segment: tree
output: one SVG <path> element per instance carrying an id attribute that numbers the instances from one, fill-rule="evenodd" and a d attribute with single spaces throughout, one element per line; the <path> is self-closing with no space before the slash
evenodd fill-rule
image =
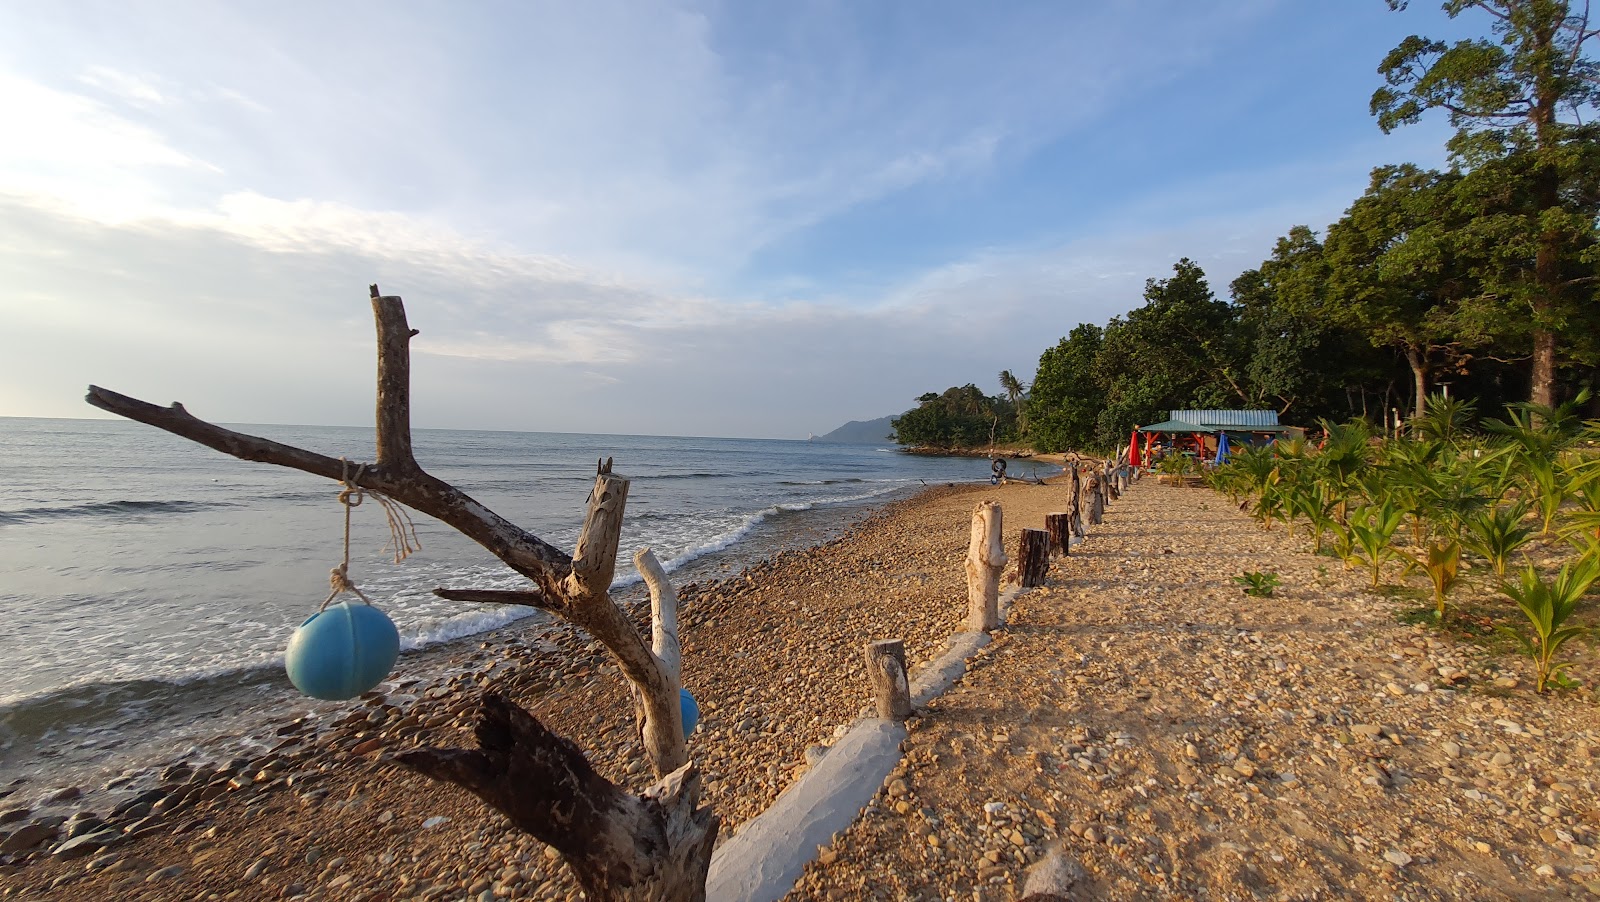
<path id="1" fill-rule="evenodd" d="M 1402 354 L 1414 378 L 1413 416 L 1422 416 L 1431 373 L 1441 363 L 1457 360 L 1466 348 L 1487 343 L 1496 318 L 1480 314 L 1468 299 L 1484 297 L 1458 252 L 1463 219 L 1454 209 L 1454 192 L 1462 177 L 1457 173 L 1441 173 L 1406 164 L 1375 168 L 1369 188 L 1329 230 L 1323 256 L 1327 266 L 1327 291 L 1320 308 L 1328 321 L 1357 330 L 1375 347 L 1391 347 Z"/>
<path id="2" fill-rule="evenodd" d="M 1241 365 L 1242 353 L 1236 310 L 1213 295 L 1200 266 L 1185 257 L 1174 265 L 1174 276 L 1164 280 L 1147 279 L 1144 305 L 1109 323 L 1094 368 L 1106 397 L 1097 421 L 1096 440 L 1108 447 L 1124 441 L 1132 427 L 1164 418 L 1168 408 L 1221 408 L 1250 400 Z"/>
<path id="3" fill-rule="evenodd" d="M 595 772 L 577 746 L 547 730 L 533 715 L 495 693 L 482 696 L 476 732 L 479 749 L 421 748 L 400 753 L 395 759 L 429 777 L 464 787 L 507 816 L 513 825 L 557 849 L 591 899 L 701 902 L 719 823 L 712 811 L 699 805 L 700 774 L 688 756 L 681 720 L 676 596 L 661 565 L 647 549 L 634 556 L 652 598 L 652 643 L 646 643 L 610 594 L 629 481 L 612 473 L 609 459 L 600 465 L 583 528 L 571 556 L 511 523 L 451 485 L 424 471 L 412 454 L 409 402 L 409 329 L 400 297 L 380 296 L 376 284 L 370 290 L 378 334 L 377 448 L 374 463 L 357 464 L 225 429 L 191 416 L 180 403 L 164 408 L 90 385 L 88 403 L 243 459 L 293 468 L 385 496 L 436 518 L 475 541 L 534 584 L 524 591 L 436 589 L 435 594 L 450 600 L 536 606 L 583 628 L 609 650 L 632 686 L 641 744 L 658 781 L 638 797 Z"/>
<path id="4" fill-rule="evenodd" d="M 1009 401 L 1016 412 L 1018 434 L 1025 437 L 1029 430 L 1027 403 L 1027 386 L 1008 370 L 1001 370 L 998 377 L 999 382 Z"/>
<path id="5" fill-rule="evenodd" d="M 1096 419 L 1104 402 L 1104 392 L 1095 377 L 1096 359 L 1103 344 L 1103 330 L 1094 324 L 1079 324 L 1055 346 L 1045 350 L 1040 358 L 1028 402 L 1031 410 L 1031 435 L 1035 449 L 1046 453 L 1088 447 L 1093 440 Z"/>
<path id="6" fill-rule="evenodd" d="M 1559 358 L 1558 335 L 1594 332 L 1579 323 L 1594 318 L 1596 213 L 1600 211 L 1600 134 L 1593 119 L 1600 92 L 1600 69 L 1584 52 L 1600 31 L 1590 27 L 1589 2 L 1576 14 L 1568 0 L 1447 0 L 1442 8 L 1453 18 L 1470 8 L 1488 14 L 1497 40 L 1462 40 L 1452 45 L 1412 35 L 1389 53 L 1378 68 L 1387 83 L 1372 95 L 1371 110 L 1386 133 L 1435 109 L 1445 109 L 1456 132 L 1448 145 L 1454 161 L 1469 172 L 1468 190 L 1480 202 L 1474 227 L 1485 250 L 1494 250 L 1499 265 L 1483 270 L 1486 292 L 1516 302 L 1526 313 L 1531 349 L 1530 399 L 1541 406 L 1554 406 Z M 1592 339 L 1577 347 L 1585 357 L 1594 354 Z M 1406 0 L 1387 0 L 1392 9 L 1405 9 Z"/>
<path id="7" fill-rule="evenodd" d="M 918 406 L 891 421 L 894 440 L 902 444 L 943 449 L 967 449 L 1015 439 L 1016 410 L 1006 398 L 985 396 L 974 384 L 950 388 L 941 394 L 930 392 L 918 397 Z"/>
<path id="8" fill-rule="evenodd" d="M 1307 419 L 1330 414 L 1326 397 L 1329 387 L 1346 383 L 1337 373 L 1352 362 L 1345 349 L 1347 334 L 1324 316 L 1327 290 L 1327 267 L 1321 243 L 1309 227 L 1299 225 L 1277 241 L 1273 255 L 1257 269 L 1246 270 L 1230 284 L 1230 291 L 1237 307 L 1248 359 L 1244 369 L 1252 406 L 1274 400 L 1280 416 L 1295 407 Z"/>

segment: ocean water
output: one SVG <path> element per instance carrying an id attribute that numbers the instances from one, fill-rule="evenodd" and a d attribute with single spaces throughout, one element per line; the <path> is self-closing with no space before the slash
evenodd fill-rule
<path id="1" fill-rule="evenodd" d="M 0 783 L 22 776 L 36 782 L 90 779 L 128 761 L 183 749 L 209 735 L 304 704 L 282 673 L 282 657 L 289 635 L 328 595 L 328 571 L 342 555 L 343 517 L 335 483 L 285 468 L 240 461 L 144 425 L 122 421 L 0 418 L 0 691 Z M 614 457 L 616 472 L 631 477 L 617 587 L 638 583 L 630 561 L 636 547 L 651 546 L 679 582 L 718 575 L 782 549 L 819 542 L 880 504 L 928 484 L 987 480 L 986 460 L 912 456 L 881 446 L 789 441 L 439 430 L 416 430 L 415 454 L 424 467 L 540 537 L 570 551 L 578 532 L 598 457 Z M 382 510 L 370 501 L 352 512 L 351 579 L 396 622 L 402 637 L 402 663 L 426 647 L 484 633 L 538 613 L 527 607 L 464 605 L 435 598 L 432 588 L 523 588 L 527 582 L 475 544 L 422 514 L 414 517 L 421 550 L 395 565 Z M 262 425 L 231 427 L 333 456 L 371 460 L 372 429 Z"/>

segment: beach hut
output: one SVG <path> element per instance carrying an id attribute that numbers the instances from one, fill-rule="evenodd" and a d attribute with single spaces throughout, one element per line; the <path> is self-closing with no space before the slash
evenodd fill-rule
<path id="1" fill-rule="evenodd" d="M 1229 449 L 1236 449 L 1242 445 L 1251 447 L 1267 444 L 1288 433 L 1300 432 L 1296 428 L 1279 424 L 1276 410 L 1169 410 L 1169 420 L 1137 429 L 1151 443 L 1160 442 L 1172 452 L 1193 454 L 1200 459 L 1215 458 L 1221 436 L 1227 435 Z"/>

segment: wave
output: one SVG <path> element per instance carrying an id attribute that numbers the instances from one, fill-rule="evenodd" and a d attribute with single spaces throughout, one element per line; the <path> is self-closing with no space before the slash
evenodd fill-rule
<path id="1" fill-rule="evenodd" d="M 17 525 L 44 520 L 99 517 L 131 519 L 161 514 L 179 514 L 214 508 L 238 506 L 235 502 L 219 501 L 160 500 L 120 500 L 105 502 L 97 502 L 59 507 L 38 507 L 0 512 L 0 525 Z"/>
<path id="2" fill-rule="evenodd" d="M 670 573 L 702 557 L 723 551 L 735 545 L 768 520 L 788 514 L 799 513 L 817 508 L 866 501 L 899 491 L 905 486 L 901 483 L 880 488 L 860 494 L 811 500 L 802 502 L 784 502 L 754 512 L 732 529 L 712 537 L 663 563 L 663 568 Z M 618 578 L 613 583 L 613 588 L 622 588 L 639 583 L 642 579 L 636 574 Z M 859 482 L 863 480 L 840 480 Z"/>
<path id="3" fill-rule="evenodd" d="M 865 479 L 851 477 L 853 478 L 826 479 L 807 481 L 792 481 L 788 480 L 780 481 L 776 484 L 791 486 L 811 486 L 860 483 L 867 482 Z"/>
<path id="4" fill-rule="evenodd" d="M 196 705 L 216 702 L 220 693 L 278 688 L 293 691 L 284 672 L 284 656 L 280 652 L 247 664 L 202 669 L 170 675 L 83 682 L 0 703 L 0 750 L 19 740 L 39 740 L 58 730 L 118 728 L 180 714 Z M 539 613 L 535 608 L 509 605 L 485 607 L 401 627 L 401 652 L 408 652 L 494 630 Z"/>

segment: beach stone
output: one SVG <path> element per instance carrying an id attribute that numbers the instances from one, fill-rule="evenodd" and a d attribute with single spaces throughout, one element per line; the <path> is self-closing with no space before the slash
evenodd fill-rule
<path id="1" fill-rule="evenodd" d="M 75 800 L 82 797 L 83 793 L 81 787 L 75 786 L 71 786 L 59 790 L 49 795 L 43 800 L 43 804 L 49 805 L 58 804 Z"/>
<path id="2" fill-rule="evenodd" d="M 88 833 L 94 832 L 107 826 L 106 822 L 94 814 L 87 814 L 86 816 L 76 817 L 70 820 L 66 826 L 66 836 L 70 839 Z"/>
<path id="3" fill-rule="evenodd" d="M 1382 727 L 1374 724 L 1360 723 L 1351 726 L 1350 730 L 1353 734 L 1370 739 L 1375 739 L 1382 735 L 1383 732 Z"/>
<path id="4" fill-rule="evenodd" d="M 1383 853 L 1384 860 L 1398 867 L 1404 867 L 1410 864 L 1413 860 L 1411 856 L 1403 851 L 1391 849 Z"/>
<path id="5" fill-rule="evenodd" d="M 261 877 L 266 871 L 270 864 L 269 859 L 264 856 L 255 860 L 246 871 L 243 878 L 248 881 L 254 881 Z"/>
<path id="6" fill-rule="evenodd" d="M 1503 752 L 1499 752 L 1492 756 L 1489 762 L 1491 766 L 1504 768 L 1510 766 L 1514 760 L 1510 754 Z"/>
<path id="7" fill-rule="evenodd" d="M 146 882 L 157 882 L 177 877 L 185 871 L 182 865 L 172 865 L 152 872 L 146 878 Z"/>
<path id="8" fill-rule="evenodd" d="M 1441 749 L 1446 756 L 1455 759 L 1459 759 L 1462 753 L 1462 749 L 1460 745 L 1453 741 L 1446 741 L 1441 744 Z"/>
<path id="9" fill-rule="evenodd" d="M 0 824 L 6 824 L 11 823 L 25 819 L 32 813 L 32 809 L 28 807 L 13 807 L 0 812 Z"/>
<path id="10" fill-rule="evenodd" d="M 0 853 L 11 853 L 30 850 L 39 846 L 56 836 L 59 832 L 58 827 L 41 824 L 31 824 L 20 828 L 0 843 Z"/>
<path id="11" fill-rule="evenodd" d="M 103 830 L 98 832 L 85 834 L 69 839 L 52 849 L 51 856 L 63 860 L 72 860 L 85 857 L 97 852 L 121 838 L 121 834 L 111 830 Z"/>

